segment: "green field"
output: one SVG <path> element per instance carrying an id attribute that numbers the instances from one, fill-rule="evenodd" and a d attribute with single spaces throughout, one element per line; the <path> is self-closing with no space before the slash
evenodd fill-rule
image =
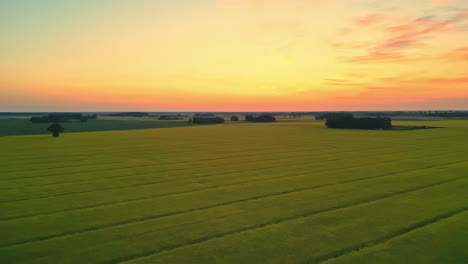
<path id="1" fill-rule="evenodd" d="M 445 127 L 440 129 L 388 131 L 327 129 L 321 122 L 305 122 L 249 123 L 101 132 L 65 133 L 59 138 L 43 135 L 12 136 L 0 137 L 0 235 L 0 263 L 128 263 L 334 263 L 389 263 L 468 263 L 468 120 L 443 121 L 399 121 L 395 125 Z"/>
<path id="2" fill-rule="evenodd" d="M 193 124 L 188 123 L 187 120 L 165 121 L 161 121 L 156 118 L 145 117 L 141 118 L 133 117 L 105 117 L 101 116 L 96 119 L 92 119 L 87 122 L 81 122 L 78 120 L 72 120 L 68 123 L 62 123 L 66 133 L 101 131 L 126 130 L 135 129 L 161 128 L 170 127 L 175 127 L 192 126 Z M 27 135 L 49 134 L 46 128 L 52 124 L 46 123 L 32 123 L 29 121 L 30 117 L 0 117 L 0 136 Z"/>

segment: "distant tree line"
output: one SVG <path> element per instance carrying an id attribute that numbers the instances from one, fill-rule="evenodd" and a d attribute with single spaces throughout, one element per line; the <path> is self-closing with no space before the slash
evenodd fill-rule
<path id="1" fill-rule="evenodd" d="M 287 113 L 283 113 L 283 117 L 286 118 L 287 118 L 289 114 L 290 119 L 291 118 L 301 117 L 302 114 L 300 113 L 296 113 L 292 112 L 288 114 Z"/>
<path id="2" fill-rule="evenodd" d="M 193 116 L 198 117 L 215 117 L 214 114 L 210 113 L 195 113 L 195 115 Z"/>
<path id="3" fill-rule="evenodd" d="M 364 116 L 381 117 L 388 117 L 392 115 L 391 113 L 385 112 L 355 112 L 354 115 L 359 116 Z"/>
<path id="4" fill-rule="evenodd" d="M 159 116 L 158 120 L 181 120 L 182 118 L 183 117 L 175 116 L 166 115 L 163 115 Z"/>
<path id="5" fill-rule="evenodd" d="M 40 116 L 49 114 L 49 112 L 0 112 L 0 116 Z"/>
<path id="6" fill-rule="evenodd" d="M 468 112 L 433 112 L 435 113 L 431 113 L 425 114 L 425 116 L 438 117 L 468 117 Z"/>
<path id="7" fill-rule="evenodd" d="M 256 116 L 248 115 L 245 116 L 245 120 L 251 122 L 275 122 L 276 120 L 276 118 L 274 116 L 270 115 L 263 114 L 263 115 Z"/>
<path id="8" fill-rule="evenodd" d="M 195 117 L 192 119 L 192 123 L 197 124 L 207 124 L 214 123 L 221 124 L 225 122 L 224 118 L 220 117 Z"/>
<path id="9" fill-rule="evenodd" d="M 331 113 L 324 113 L 316 115 L 315 114 L 315 119 L 318 120 L 324 120 L 337 117 L 352 116 L 353 116 L 353 114 L 344 112 L 335 112 Z"/>
<path id="10" fill-rule="evenodd" d="M 327 115 L 325 125 L 329 128 L 336 128 L 359 129 L 376 129 L 391 130 L 392 126 L 391 119 L 387 117 L 367 117 L 355 118 L 352 114 L 348 113 L 335 113 L 331 115 Z"/>
<path id="11" fill-rule="evenodd" d="M 86 122 L 90 119 L 96 119 L 97 115 L 96 114 L 88 115 L 84 115 L 80 113 L 58 113 L 56 114 L 50 114 L 45 116 L 39 117 L 31 117 L 30 121 L 33 123 L 64 123 L 69 122 L 69 121 L 74 119 L 79 120 L 82 122 Z"/>
<path id="12" fill-rule="evenodd" d="M 119 113 L 115 113 L 109 114 L 106 116 L 111 116 L 128 117 L 142 117 L 149 116 L 149 114 L 148 113 L 138 112 L 121 112 Z"/>

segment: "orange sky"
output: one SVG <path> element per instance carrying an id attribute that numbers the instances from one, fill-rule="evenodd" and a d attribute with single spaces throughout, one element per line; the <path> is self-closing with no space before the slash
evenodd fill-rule
<path id="1" fill-rule="evenodd" d="M 51 0 L 0 1 L 0 31 L 2 38 L 0 45 L 0 111 L 259 111 L 376 110 L 468 109 L 468 0 L 399 0 L 393 1 L 359 0 L 175 0 L 168 1 L 132 0 L 73 1 Z"/>

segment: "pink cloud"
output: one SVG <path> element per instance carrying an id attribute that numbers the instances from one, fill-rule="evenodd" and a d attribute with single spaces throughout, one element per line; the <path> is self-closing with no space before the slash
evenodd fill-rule
<path id="1" fill-rule="evenodd" d="M 357 18 L 356 21 L 359 25 L 364 26 L 369 26 L 382 22 L 384 18 L 384 16 L 379 14 L 367 14 L 369 15 L 362 16 Z"/>
<path id="2" fill-rule="evenodd" d="M 346 48 L 363 51 L 364 55 L 343 56 L 339 57 L 343 60 L 350 62 L 361 62 L 365 63 L 372 62 L 386 62 L 408 60 L 413 60 L 422 59 L 407 51 L 426 45 L 425 41 L 440 34 L 456 30 L 456 25 L 461 22 L 468 20 L 468 11 L 460 11 L 448 19 L 442 20 L 438 20 L 430 16 L 423 17 L 398 25 L 386 26 L 382 31 L 387 33 L 383 38 L 373 43 L 361 43 L 357 42 L 345 43 L 347 42 L 337 43 L 331 42 L 331 46 L 338 48 Z M 358 20 L 363 25 L 373 25 L 384 18 L 371 14 L 364 17 L 359 17 Z"/>

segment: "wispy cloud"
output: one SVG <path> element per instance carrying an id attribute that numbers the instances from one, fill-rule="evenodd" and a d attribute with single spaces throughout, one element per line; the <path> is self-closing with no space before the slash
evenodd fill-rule
<path id="1" fill-rule="evenodd" d="M 468 46 L 462 48 L 456 49 L 445 54 L 440 57 L 440 59 L 444 59 L 454 61 L 461 61 L 468 62 Z"/>
<path id="2" fill-rule="evenodd" d="M 356 22 L 361 26 L 369 26 L 380 23 L 381 22 L 384 20 L 384 16 L 380 14 L 376 14 L 375 13 L 371 14 L 368 14 L 364 16 L 358 17 L 356 18 Z"/>
<path id="3" fill-rule="evenodd" d="M 339 48 L 361 49 L 363 54 L 348 56 L 341 56 L 340 59 L 351 62 L 386 62 L 400 60 L 412 60 L 419 59 L 415 53 L 408 52 L 419 47 L 423 47 L 426 41 L 435 38 L 441 34 L 456 30 L 454 26 L 468 19 L 468 11 L 462 10 L 446 19 L 438 19 L 432 16 L 426 16 L 415 19 L 405 23 L 401 23 L 390 25 L 382 25 L 377 30 L 383 31 L 383 36 L 372 43 L 346 42 L 331 43 L 332 46 Z M 357 20 L 360 25 L 373 25 L 385 19 L 381 16 L 373 13 L 363 17 L 358 17 Z M 385 21 L 391 21 L 390 17 Z"/>
<path id="4" fill-rule="evenodd" d="M 360 86 L 367 85 L 367 83 L 361 82 L 357 82 L 353 80 L 344 79 L 326 78 L 324 80 L 325 84 L 335 86 Z"/>

